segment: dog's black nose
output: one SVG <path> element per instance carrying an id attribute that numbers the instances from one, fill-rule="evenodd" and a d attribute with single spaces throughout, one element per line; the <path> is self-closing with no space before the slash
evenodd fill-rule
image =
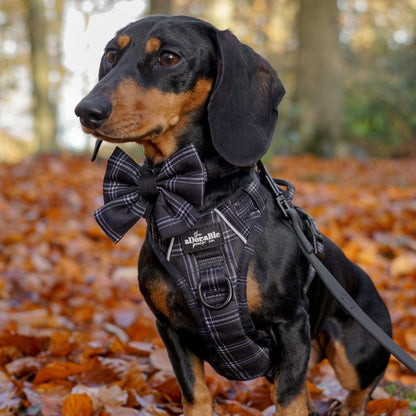
<path id="1" fill-rule="evenodd" d="M 110 116 L 112 109 L 112 105 L 108 98 L 102 95 L 100 96 L 91 97 L 87 96 L 78 104 L 75 109 L 75 114 L 79 117 L 82 124 L 87 127 L 92 128 L 96 128 L 106 120 Z"/>

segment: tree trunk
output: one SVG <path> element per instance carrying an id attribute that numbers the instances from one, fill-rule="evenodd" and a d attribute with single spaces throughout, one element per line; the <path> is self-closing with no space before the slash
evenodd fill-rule
<path id="1" fill-rule="evenodd" d="M 172 1 L 174 0 L 150 0 L 150 14 L 154 14 L 171 15 L 173 14 L 173 8 Z"/>
<path id="2" fill-rule="evenodd" d="M 342 117 L 343 113 L 341 77 L 341 60 L 339 42 L 339 35 L 337 2 L 333 0 L 300 0 L 301 7 L 299 12 L 298 29 L 299 44 L 297 68 L 297 83 L 295 98 L 299 110 L 298 125 L 302 149 L 321 155 L 330 156 L 337 154 L 345 153 L 346 146 L 341 142 Z"/>
<path id="3" fill-rule="evenodd" d="M 38 146 L 38 151 L 42 153 L 56 151 L 57 147 L 56 133 L 57 127 L 56 105 L 50 98 L 50 85 L 49 80 L 50 66 L 47 48 L 47 33 L 45 11 L 43 0 L 28 0 L 28 29 L 31 48 L 31 64 L 33 84 L 32 99 L 35 138 Z"/>

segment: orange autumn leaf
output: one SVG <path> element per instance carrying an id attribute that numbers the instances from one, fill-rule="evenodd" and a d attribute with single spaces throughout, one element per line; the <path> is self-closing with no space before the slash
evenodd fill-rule
<path id="1" fill-rule="evenodd" d="M 319 388 L 313 383 L 309 381 L 307 381 L 307 390 L 312 394 L 319 394 L 323 392 L 323 390 Z"/>
<path id="2" fill-rule="evenodd" d="M 66 356 L 70 354 L 76 346 L 70 340 L 70 331 L 58 331 L 51 334 L 50 341 L 49 350 L 51 354 L 59 356 Z"/>
<path id="3" fill-rule="evenodd" d="M 258 410 L 248 407 L 236 401 L 232 400 L 227 400 L 224 406 L 226 410 L 229 414 L 243 416 L 262 416 L 262 412 Z"/>
<path id="4" fill-rule="evenodd" d="M 367 412 L 371 415 L 390 414 L 390 412 L 407 407 L 409 401 L 404 401 L 399 399 L 391 398 L 379 399 L 370 401 L 367 406 Z"/>
<path id="5" fill-rule="evenodd" d="M 64 402 L 62 408 L 62 412 L 63 416 L 91 416 L 93 412 L 93 406 L 91 398 L 87 394 L 83 393 L 84 394 L 72 394 L 67 397 Z"/>
<path id="6" fill-rule="evenodd" d="M 181 394 L 179 386 L 176 377 L 172 371 L 161 370 L 152 375 L 149 380 L 149 383 L 151 387 L 156 389 L 165 395 L 170 397 L 174 402 L 180 402 Z"/>
<path id="7" fill-rule="evenodd" d="M 10 333 L 3 333 L 0 339 L 0 347 L 14 347 L 24 356 L 34 356 L 42 351 L 43 347 L 41 339 L 37 338 L 33 336 L 27 336 L 18 334 Z"/>
<path id="8" fill-rule="evenodd" d="M 36 375 L 34 381 L 35 384 L 39 384 L 53 379 L 65 379 L 72 375 L 80 374 L 84 371 L 84 367 L 80 365 L 75 363 L 65 362 L 54 362 L 49 364 L 44 368 L 40 370 Z"/>
<path id="9" fill-rule="evenodd" d="M 391 263 L 390 269 L 391 273 L 394 277 L 399 278 L 406 275 L 416 275 L 416 254 L 411 252 L 405 252 L 394 259 Z"/>

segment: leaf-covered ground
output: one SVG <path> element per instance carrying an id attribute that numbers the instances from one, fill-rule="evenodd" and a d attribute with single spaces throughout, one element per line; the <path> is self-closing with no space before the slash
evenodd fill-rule
<path id="1" fill-rule="evenodd" d="M 33 157 L 12 165 L 0 165 L 0 415 L 87 416 L 116 416 L 181 415 L 180 393 L 165 352 L 154 325 L 154 321 L 138 290 L 136 264 L 146 225 L 140 222 L 116 247 L 105 237 L 94 221 L 92 213 L 101 203 L 101 187 L 105 164 L 69 155 Z M 369 272 L 390 310 L 394 326 L 394 338 L 409 352 L 416 354 L 416 189 L 415 160 L 370 160 L 363 162 L 353 159 L 320 160 L 305 156 L 273 159 L 269 164 L 274 176 L 289 180 L 298 188 L 295 203 L 314 215 L 321 229 L 345 250 L 347 255 Z M 220 415 L 273 415 L 273 407 L 269 399 L 270 385 L 262 379 L 244 383 L 227 381 L 207 367 L 207 379 L 215 400 L 215 410 Z M 416 415 L 416 377 L 392 358 L 381 387 L 377 388 L 368 407 L 368 415 Z M 308 386 L 322 414 L 346 395 L 326 362 L 310 372 Z"/>

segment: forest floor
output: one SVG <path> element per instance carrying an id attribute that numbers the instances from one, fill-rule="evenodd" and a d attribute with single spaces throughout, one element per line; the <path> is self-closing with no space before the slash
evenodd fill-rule
<path id="1" fill-rule="evenodd" d="M 144 302 L 137 285 L 137 258 L 147 228 L 141 220 L 117 246 L 113 245 L 96 224 L 92 214 L 102 203 L 101 191 L 105 162 L 90 163 L 87 159 L 67 154 L 27 158 L 14 165 L 0 165 L 0 415 L 77 416 L 118 416 L 181 415 L 180 393 L 152 316 Z M 352 158 L 324 160 L 308 156 L 274 158 L 267 163 L 274 176 L 291 181 L 298 188 L 294 203 L 314 216 L 321 230 L 343 248 L 345 254 L 369 273 L 389 308 L 394 326 L 394 339 L 411 354 L 416 355 L 416 159 L 358 161 Z M 218 415 L 273 415 L 269 384 L 263 379 L 246 382 L 229 382 L 207 367 L 207 378 Z M 416 377 L 392 358 L 380 387 L 375 390 L 366 415 L 416 415 Z M 324 362 L 311 371 L 308 377 L 308 387 L 322 415 L 345 396 L 345 391 L 339 386 L 329 365 Z"/>

